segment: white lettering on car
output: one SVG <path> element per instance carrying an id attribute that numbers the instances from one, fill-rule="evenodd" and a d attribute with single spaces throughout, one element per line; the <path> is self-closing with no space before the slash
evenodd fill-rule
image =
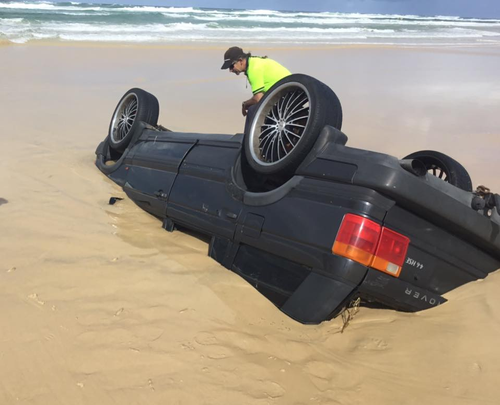
<path id="1" fill-rule="evenodd" d="M 418 269 L 423 269 L 424 265 L 416 260 L 409 257 L 407 257 L 405 264 L 408 264 L 412 266 L 417 268 Z"/>
<path id="2" fill-rule="evenodd" d="M 405 294 L 410 296 L 415 299 L 420 299 L 418 300 L 423 301 L 430 304 L 431 305 L 439 305 L 442 303 L 439 299 L 433 298 L 428 299 L 427 295 L 420 295 L 423 293 L 420 291 L 415 290 L 406 287 L 405 290 Z"/>

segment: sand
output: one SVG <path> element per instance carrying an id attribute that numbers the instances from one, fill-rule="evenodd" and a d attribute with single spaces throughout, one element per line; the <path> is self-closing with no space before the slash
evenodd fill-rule
<path id="1" fill-rule="evenodd" d="M 126 199 L 110 207 L 110 196 L 124 197 L 122 190 L 98 171 L 93 164 L 95 148 L 105 136 L 114 107 L 123 93 L 133 86 L 153 92 L 161 102 L 160 123 L 177 131 L 236 133 L 244 127 L 239 104 L 251 94 L 243 79 L 219 70 L 223 47 L 153 47 L 44 44 L 0 47 L 0 251 L 0 404 L 370 404 L 499 404 L 500 392 L 500 311 L 500 272 L 446 294 L 449 302 L 437 308 L 414 314 L 362 307 L 342 334 L 340 318 L 315 326 L 304 326 L 288 318 L 243 280 L 207 257 L 207 241 L 184 232 L 165 233 L 159 222 Z M 349 137 L 349 145 L 402 156 L 417 150 L 434 149 L 451 155 L 468 169 L 475 185 L 484 184 L 500 192 L 497 155 L 500 150 L 500 50 L 495 48 L 446 50 L 356 47 L 306 49 L 252 49 L 255 54 L 268 54 L 295 71 L 316 76 L 336 90 L 344 109 L 344 131 Z"/>

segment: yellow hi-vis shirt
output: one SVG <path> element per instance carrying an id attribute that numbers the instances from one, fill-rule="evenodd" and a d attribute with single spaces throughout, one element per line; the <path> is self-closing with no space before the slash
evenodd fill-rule
<path id="1" fill-rule="evenodd" d="M 283 78 L 291 74 L 291 72 L 279 63 L 269 58 L 255 57 L 248 57 L 248 64 L 246 72 L 247 77 L 252 89 L 252 93 L 255 94 L 262 92 L 266 92 L 277 82 Z"/>

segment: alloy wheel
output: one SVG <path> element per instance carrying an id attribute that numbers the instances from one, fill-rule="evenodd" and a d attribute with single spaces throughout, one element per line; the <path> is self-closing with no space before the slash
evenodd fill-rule
<path id="1" fill-rule="evenodd" d="M 111 136 L 113 141 L 117 143 L 124 139 L 129 132 L 133 125 L 135 121 L 137 115 L 138 109 L 138 98 L 136 94 L 131 93 L 123 99 L 117 108 L 111 125 L 110 137 Z"/>
<path id="2" fill-rule="evenodd" d="M 263 165 L 273 165 L 287 158 L 297 146 L 306 130 L 310 116 L 310 96 L 306 88 L 299 83 L 289 83 L 278 88 L 267 98 L 265 103 L 260 106 L 257 112 L 249 134 L 253 147 L 251 151 L 253 157 Z"/>

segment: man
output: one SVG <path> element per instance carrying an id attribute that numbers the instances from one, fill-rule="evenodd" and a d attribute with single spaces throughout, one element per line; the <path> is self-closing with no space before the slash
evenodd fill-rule
<path id="1" fill-rule="evenodd" d="M 257 57 L 243 51 L 242 48 L 234 46 L 228 49 L 224 55 L 224 62 L 221 69 L 229 69 L 229 71 L 238 75 L 243 72 L 247 77 L 252 89 L 253 96 L 242 103 L 242 114 L 247 117 L 245 125 L 245 133 L 247 132 L 247 128 L 255 111 L 255 105 L 260 101 L 264 94 L 277 82 L 283 78 L 291 74 L 289 70 L 277 62 L 266 57 Z"/>

